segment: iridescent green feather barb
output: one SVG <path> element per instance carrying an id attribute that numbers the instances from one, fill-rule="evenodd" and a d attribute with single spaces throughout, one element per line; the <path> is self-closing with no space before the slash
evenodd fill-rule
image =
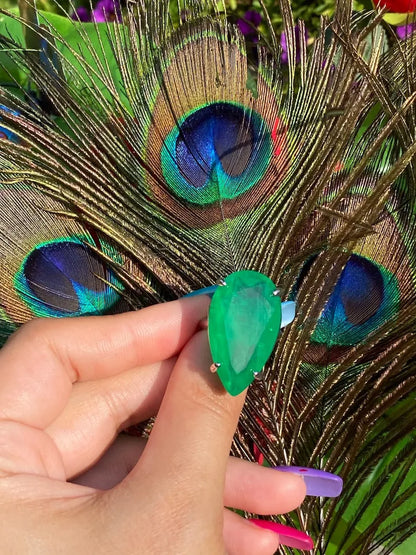
<path id="1" fill-rule="evenodd" d="M 352 555 L 359 554 L 412 552 L 409 538 L 416 533 L 415 406 L 416 375 L 415 298 L 416 114 L 415 37 L 400 43 L 392 39 L 375 13 L 355 20 L 350 0 L 339 0 L 332 20 L 322 20 L 322 30 L 310 46 L 295 28 L 289 0 L 279 2 L 286 37 L 288 65 L 281 64 L 276 31 L 271 27 L 249 60 L 245 40 L 218 2 L 195 0 L 180 3 L 184 17 L 174 26 L 167 0 L 154 1 L 129 2 L 120 24 L 80 24 L 63 17 L 39 14 L 39 22 L 31 22 L 31 48 L 25 46 L 19 17 L 1 12 L 0 124 L 7 139 L 0 141 L 0 314 L 3 339 L 18 326 L 38 315 L 55 317 L 117 312 L 179 297 L 241 270 L 260 272 L 278 285 L 282 301 L 297 301 L 295 322 L 283 330 L 260 379 L 251 384 L 233 447 L 233 453 L 251 460 L 259 450 L 271 465 L 311 466 L 342 474 L 345 487 L 340 501 L 309 498 L 297 513 L 287 516 L 286 523 L 306 529 L 316 540 L 315 553 Z"/>

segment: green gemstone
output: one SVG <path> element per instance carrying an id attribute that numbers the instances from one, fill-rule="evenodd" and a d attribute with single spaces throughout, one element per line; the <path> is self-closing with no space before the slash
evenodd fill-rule
<path id="1" fill-rule="evenodd" d="M 252 383 L 256 373 L 260 372 L 270 355 L 276 342 L 281 322 L 281 302 L 280 297 L 274 294 L 276 286 L 267 276 L 254 271 L 240 271 L 229 275 L 225 280 L 225 285 L 218 287 L 213 296 L 209 311 L 209 324 L 208 329 L 211 352 L 214 363 L 219 365 L 217 372 L 226 390 L 232 395 L 238 395 Z"/>

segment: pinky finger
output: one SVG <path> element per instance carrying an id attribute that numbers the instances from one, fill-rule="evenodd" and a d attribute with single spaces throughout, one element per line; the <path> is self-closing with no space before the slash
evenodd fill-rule
<path id="1" fill-rule="evenodd" d="M 230 510 L 224 508 L 224 541 L 227 554 L 232 555 L 273 555 L 279 546 L 279 536 L 274 532 L 259 527 Z"/>

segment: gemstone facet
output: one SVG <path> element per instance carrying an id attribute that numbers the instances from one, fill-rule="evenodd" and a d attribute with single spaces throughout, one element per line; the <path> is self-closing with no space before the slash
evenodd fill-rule
<path id="1" fill-rule="evenodd" d="M 240 271 L 229 275 L 225 280 L 225 285 L 219 286 L 215 292 L 210 305 L 208 320 L 208 330 L 210 346 L 214 364 L 218 365 L 217 372 L 226 390 L 232 395 L 237 395 L 249 386 L 256 374 L 260 372 L 270 355 L 276 342 L 281 323 L 282 314 L 280 297 L 275 294 L 276 286 L 267 276 L 254 271 Z"/>

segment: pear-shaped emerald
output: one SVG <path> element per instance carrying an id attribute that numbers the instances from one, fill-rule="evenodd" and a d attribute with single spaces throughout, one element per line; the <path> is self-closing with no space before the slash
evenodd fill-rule
<path id="1" fill-rule="evenodd" d="M 273 282 L 266 276 L 254 271 L 240 271 L 229 275 L 221 286 L 214 292 L 209 311 L 208 329 L 210 346 L 214 364 L 218 366 L 217 372 L 226 390 L 232 395 L 237 395 L 250 385 L 256 374 L 261 371 L 272 351 L 277 338 L 281 322 L 281 302 L 280 297 L 276 295 L 276 288 Z"/>

